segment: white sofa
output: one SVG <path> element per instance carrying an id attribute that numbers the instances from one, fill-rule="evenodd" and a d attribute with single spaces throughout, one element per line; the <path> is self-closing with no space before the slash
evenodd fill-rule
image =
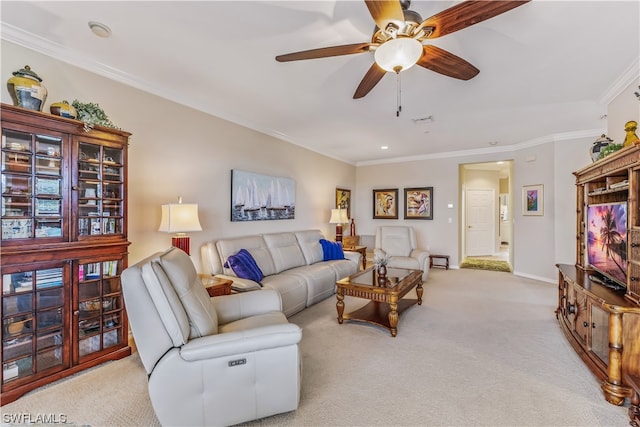
<path id="1" fill-rule="evenodd" d="M 231 278 L 236 285 L 257 285 L 250 280 L 238 278 L 232 269 L 224 266 L 229 256 L 234 255 L 244 248 L 253 256 L 264 277 L 261 283 L 264 289 L 273 289 L 278 291 L 282 299 L 283 313 L 288 317 L 334 294 L 336 289 L 336 281 L 357 272 L 360 264 L 361 255 L 356 252 L 344 251 L 346 259 L 323 261 L 323 251 L 320 240 L 325 238 L 319 230 L 302 230 L 304 231 L 274 233 L 222 239 L 203 245 L 201 249 L 203 272 L 207 274 Z"/>

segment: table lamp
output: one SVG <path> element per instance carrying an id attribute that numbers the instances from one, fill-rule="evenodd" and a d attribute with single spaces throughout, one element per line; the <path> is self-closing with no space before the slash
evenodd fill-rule
<path id="1" fill-rule="evenodd" d="M 176 204 L 168 204 L 162 205 L 162 216 L 159 231 L 176 234 L 172 238 L 172 246 L 177 247 L 190 254 L 190 239 L 186 232 L 202 230 L 198 217 L 198 204 L 183 204 L 181 196 Z"/>
<path id="2" fill-rule="evenodd" d="M 349 222 L 346 211 L 342 209 L 338 208 L 339 209 L 331 209 L 331 217 L 329 223 L 332 224 L 336 224 L 336 234 L 335 241 L 340 242 L 342 241 L 343 231 L 343 224 Z"/>

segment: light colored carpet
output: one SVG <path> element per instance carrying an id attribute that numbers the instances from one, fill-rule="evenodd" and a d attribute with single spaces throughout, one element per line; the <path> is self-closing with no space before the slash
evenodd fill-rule
<path id="1" fill-rule="evenodd" d="M 396 338 L 392 338 L 386 329 L 355 322 L 337 323 L 334 297 L 318 303 L 289 319 L 303 327 L 303 376 L 299 410 L 256 421 L 247 425 L 352 426 L 423 425 L 436 426 L 628 426 L 627 408 L 613 406 L 604 400 L 598 382 L 575 353 L 563 336 L 554 315 L 557 293 L 556 286 L 497 272 L 476 270 L 447 270 L 433 269 L 425 286 L 423 306 L 413 306 L 401 315 Z M 146 376 L 136 355 L 110 363 L 30 394 L 1 408 L 3 413 L 65 413 L 71 423 L 96 426 L 157 426 L 146 390 Z M 345 298 L 347 313 L 362 303 L 359 299 Z"/>

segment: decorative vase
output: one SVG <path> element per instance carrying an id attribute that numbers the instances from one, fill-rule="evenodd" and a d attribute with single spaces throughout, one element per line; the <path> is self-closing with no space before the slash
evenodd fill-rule
<path id="1" fill-rule="evenodd" d="M 42 80 L 27 64 L 24 68 L 12 73 L 14 77 L 9 78 L 7 82 L 7 87 L 13 101 L 14 105 L 28 109 L 38 111 L 42 111 L 47 95 L 47 89 L 41 84 Z"/>
<path id="2" fill-rule="evenodd" d="M 73 119 L 77 119 L 77 112 L 75 108 L 66 101 L 62 101 L 60 102 L 52 103 L 50 106 L 50 112 L 55 115 L 67 118 Z"/>
<path id="3" fill-rule="evenodd" d="M 377 270 L 378 274 L 377 280 L 379 286 L 386 286 L 387 279 L 386 274 L 387 276 L 387 269 L 386 265 L 382 264 L 383 265 L 379 265 Z"/>
<path id="4" fill-rule="evenodd" d="M 356 234 L 356 229 L 354 220 L 352 217 L 350 225 L 350 236 L 355 236 Z"/>
<path id="5" fill-rule="evenodd" d="M 590 156 L 593 162 L 597 161 L 602 150 L 613 142 L 613 140 L 609 138 L 603 133 L 597 140 L 593 142 L 593 144 L 590 149 Z"/>

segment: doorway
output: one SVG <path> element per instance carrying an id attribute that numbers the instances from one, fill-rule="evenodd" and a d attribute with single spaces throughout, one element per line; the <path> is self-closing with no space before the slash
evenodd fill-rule
<path id="1" fill-rule="evenodd" d="M 489 264 L 487 269 L 494 269 L 490 262 L 506 263 L 511 271 L 513 256 L 512 231 L 513 233 L 512 208 L 512 161 L 502 161 L 467 164 L 460 165 L 460 201 L 462 205 L 460 222 L 461 230 L 460 254 L 461 266 L 466 264 L 481 265 Z"/>

